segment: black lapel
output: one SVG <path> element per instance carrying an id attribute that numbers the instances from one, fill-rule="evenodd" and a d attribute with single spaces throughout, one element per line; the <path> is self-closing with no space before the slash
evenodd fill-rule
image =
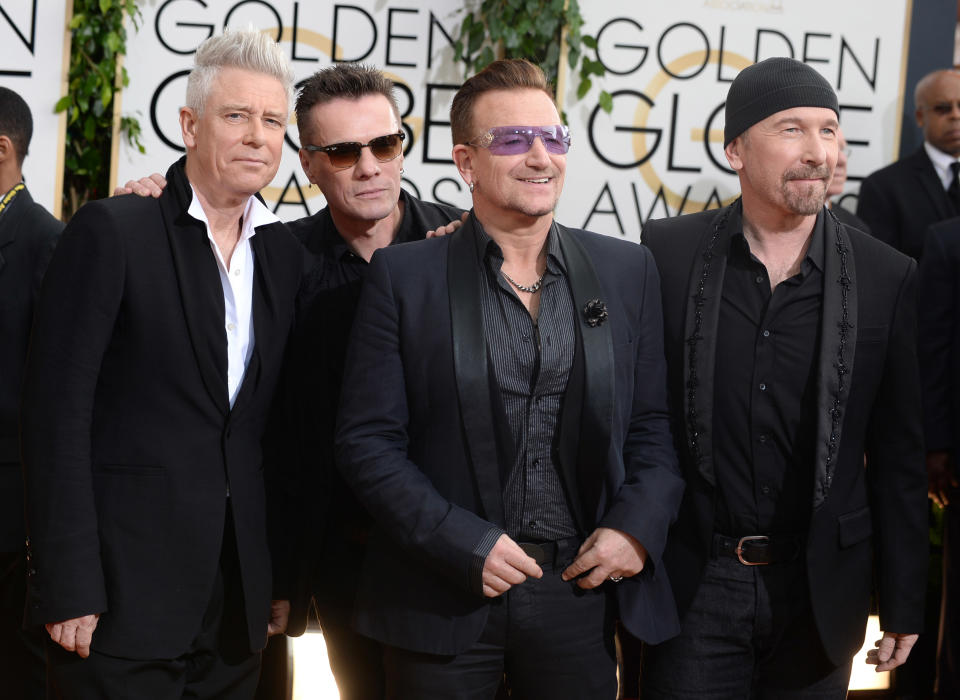
<path id="1" fill-rule="evenodd" d="M 693 260 L 689 281 L 684 327 L 684 409 L 687 446 L 703 477 L 710 485 L 716 485 L 712 451 L 712 436 L 713 392 L 717 336 L 721 299 L 729 240 L 728 220 L 735 206 L 739 209 L 740 202 L 735 203 L 719 211 L 712 221 L 706 236 L 702 238 Z"/>
<path id="2" fill-rule="evenodd" d="M 261 359 L 261 344 L 265 342 L 274 342 L 276 315 L 271 283 L 275 271 L 270 256 L 269 238 L 273 225 L 258 227 L 256 234 L 249 239 L 253 252 L 254 276 L 251 315 L 253 329 L 254 345 L 250 360 L 244 374 L 244 378 L 233 408 L 233 414 L 237 415 L 248 403 L 258 385 Z"/>
<path id="3" fill-rule="evenodd" d="M 474 476 L 487 520 L 505 527 L 499 466 L 497 458 L 496 435 L 491 405 L 487 351 L 482 316 L 480 267 L 482 263 L 477 256 L 473 214 L 461 228 L 450 236 L 447 264 L 448 288 L 455 376 L 460 410 L 464 426 L 464 437 L 474 470 Z"/>
<path id="4" fill-rule="evenodd" d="M 843 227 L 832 213 L 825 209 L 824 234 L 824 260 L 822 324 L 817 375 L 817 421 L 813 507 L 817 508 L 824 502 L 830 487 L 836 467 L 837 451 L 840 443 L 843 420 L 849 397 L 849 388 L 854 365 L 857 330 L 857 303 L 856 272 L 849 239 Z"/>
<path id="5" fill-rule="evenodd" d="M 609 454 L 613 413 L 615 373 L 611 324 L 622 323 L 622 319 L 608 318 L 606 323 L 591 326 L 586 322 L 585 308 L 590 301 L 610 302 L 604 296 L 600 281 L 589 255 L 574 233 L 565 227 L 555 224 L 555 230 L 562 250 L 577 320 L 577 347 L 564 402 L 558 454 L 560 473 L 576 514 L 580 516 L 580 526 L 587 532 L 595 528 L 599 496 L 603 481 L 603 462 Z M 571 450 L 573 437 L 578 438 L 579 446 Z M 579 397 L 580 411 L 571 406 Z M 578 454 L 590 457 L 578 459 Z"/>
<path id="6" fill-rule="evenodd" d="M 191 201 L 192 193 L 183 168 L 186 159 L 182 159 L 169 168 L 167 175 L 168 186 L 160 198 L 160 208 L 169 242 L 180 293 L 182 307 L 188 331 L 204 384 L 214 403 L 224 415 L 230 410 L 227 381 L 227 344 L 224 326 L 225 307 L 218 267 L 203 225 L 186 213 Z"/>
<path id="7" fill-rule="evenodd" d="M 5 267 L 6 261 L 1 249 L 13 242 L 20 227 L 20 220 L 34 202 L 26 187 L 18 192 L 12 201 L 10 201 L 6 209 L 0 212 L 0 249 L 0 271 Z"/>

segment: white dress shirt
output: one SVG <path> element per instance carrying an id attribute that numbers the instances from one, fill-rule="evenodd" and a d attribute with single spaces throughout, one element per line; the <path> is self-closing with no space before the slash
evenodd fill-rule
<path id="1" fill-rule="evenodd" d="M 250 240 L 256 233 L 256 227 L 281 220 L 254 196 L 250 197 L 243 213 L 240 238 L 232 254 L 228 267 L 212 235 L 207 217 L 191 185 L 193 197 L 187 213 L 205 225 L 209 242 L 217 263 L 224 295 L 225 309 L 224 328 L 226 333 L 228 366 L 227 373 L 229 406 L 233 407 L 254 348 L 255 336 L 252 318 L 252 301 L 255 260 Z"/>
<path id="2" fill-rule="evenodd" d="M 952 156 L 938 149 L 925 141 L 924 147 L 945 190 L 949 188 L 953 178 L 953 173 L 950 165 L 958 160 Z"/>

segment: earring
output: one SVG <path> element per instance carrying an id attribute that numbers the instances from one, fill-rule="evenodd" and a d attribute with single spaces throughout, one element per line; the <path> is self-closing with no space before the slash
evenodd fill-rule
<path id="1" fill-rule="evenodd" d="M 401 166 L 400 173 L 402 176 L 405 172 L 405 169 L 402 167 Z"/>
<path id="2" fill-rule="evenodd" d="M 468 185 L 470 193 L 472 194 L 474 192 L 475 186 L 475 184 L 472 180 Z"/>

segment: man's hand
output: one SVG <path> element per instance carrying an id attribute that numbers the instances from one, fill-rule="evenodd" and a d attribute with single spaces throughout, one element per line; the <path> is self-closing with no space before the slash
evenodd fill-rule
<path id="1" fill-rule="evenodd" d="M 158 198 L 167 184 L 165 179 L 160 173 L 154 173 L 149 176 L 136 180 L 128 181 L 124 186 L 115 188 L 113 195 L 115 196 L 133 193 L 145 197 L 150 196 Z"/>
<path id="2" fill-rule="evenodd" d="M 268 637 L 284 633 L 287 627 L 291 608 L 291 604 L 289 600 L 273 600 L 271 603 L 271 616 L 267 630 Z"/>
<path id="3" fill-rule="evenodd" d="M 876 672 L 889 671 L 905 663 L 913 646 L 918 638 L 918 634 L 901 634 L 889 632 L 883 632 L 883 637 L 875 642 L 876 649 L 868 650 L 866 663 L 877 665 Z"/>
<path id="4" fill-rule="evenodd" d="M 93 633 L 98 623 L 99 614 L 93 614 L 56 623 L 47 623 L 45 627 L 52 640 L 68 651 L 77 653 L 80 657 L 85 658 L 89 657 Z"/>
<path id="5" fill-rule="evenodd" d="M 484 596 L 493 598 L 503 594 L 513 586 L 523 583 L 527 577 L 541 578 L 543 574 L 542 570 L 532 557 L 528 556 L 508 535 L 503 534 L 499 538 L 485 559 L 482 575 L 482 586 Z"/>
<path id="6" fill-rule="evenodd" d="M 469 216 L 469 212 L 464 212 L 459 220 L 452 221 L 449 223 L 436 229 L 427 231 L 425 236 L 426 238 L 441 237 L 452 233 L 461 227 L 466 221 Z"/>
<path id="7" fill-rule="evenodd" d="M 938 505 L 945 508 L 949 503 L 949 492 L 959 485 L 954 475 L 953 462 L 951 452 L 944 450 L 927 452 L 926 461 L 928 476 L 928 496 Z"/>
<path id="8" fill-rule="evenodd" d="M 577 557 L 562 574 L 563 580 L 568 581 L 590 570 L 589 574 L 577 580 L 577 585 L 585 589 L 595 588 L 611 577 L 631 577 L 643 570 L 648 554 L 642 544 L 629 534 L 615 529 L 601 527 L 596 529 L 580 547 Z"/>

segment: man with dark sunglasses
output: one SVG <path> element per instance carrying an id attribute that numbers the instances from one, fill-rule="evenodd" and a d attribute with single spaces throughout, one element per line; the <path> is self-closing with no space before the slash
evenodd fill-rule
<path id="1" fill-rule="evenodd" d="M 618 615 L 639 638 L 658 642 L 679 630 L 675 608 L 660 556 L 683 491 L 668 425 L 658 277 L 649 253 L 635 244 L 555 224 L 552 214 L 561 192 L 570 135 L 560 118 L 541 70 L 527 61 L 497 61 L 464 83 L 454 98 L 451 116 L 455 161 L 472 194 L 474 209 L 462 228 L 448 237 L 379 250 L 373 257 L 358 310 L 347 361 L 337 435 L 337 464 L 374 519 L 355 609 L 357 631 L 383 643 L 389 695 L 401 698 L 493 698 L 504 675 L 512 698 L 616 698 L 613 624 Z"/>

